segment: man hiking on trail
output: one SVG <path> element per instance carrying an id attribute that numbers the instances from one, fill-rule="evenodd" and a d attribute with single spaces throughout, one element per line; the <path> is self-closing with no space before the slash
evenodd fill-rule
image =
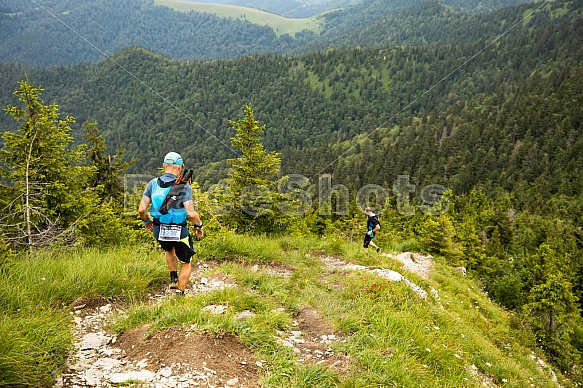
<path id="1" fill-rule="evenodd" d="M 380 228 L 380 223 L 377 216 L 373 213 L 371 208 L 367 207 L 365 210 L 365 214 L 367 215 L 367 231 L 364 238 L 364 248 L 368 248 L 369 245 L 376 249 L 377 252 L 380 252 L 382 249 L 374 244 L 371 240 L 374 238 L 375 234 Z"/>
<path id="2" fill-rule="evenodd" d="M 181 171 L 183 162 L 181 156 L 173 151 L 165 156 L 163 163 L 164 173 L 161 177 L 152 179 L 148 184 L 144 192 L 138 211 L 146 229 L 153 232 L 156 239 L 166 254 L 166 259 L 170 273 L 170 288 L 175 289 L 177 294 L 183 295 L 192 270 L 191 259 L 194 253 L 192 242 L 187 225 L 187 219 L 193 223 L 196 230 L 197 238 L 203 238 L 203 226 L 199 216 L 194 207 L 191 187 L 187 179 L 182 179 Z M 178 260 L 182 263 L 179 277 L 178 274 Z M 147 211 L 150 202 L 152 205 L 150 211 L 151 219 Z"/>

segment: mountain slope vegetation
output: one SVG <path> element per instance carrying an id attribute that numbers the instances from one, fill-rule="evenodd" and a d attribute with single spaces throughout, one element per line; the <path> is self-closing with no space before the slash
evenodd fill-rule
<path id="1" fill-rule="evenodd" d="M 123 341 L 124 333 L 147 332 L 150 337 L 176 330 L 174 340 L 195 329 L 217 346 L 222 346 L 224 336 L 233 335 L 252 352 L 259 364 L 257 381 L 251 382 L 267 387 L 345 387 L 383 385 L 438 387 L 449 386 L 480 387 L 484 384 L 499 385 L 571 386 L 560 373 L 556 383 L 552 371 L 534 351 L 534 338 L 513 315 L 492 303 L 477 284 L 438 259 L 428 279 L 404 270 L 399 261 L 386 256 L 365 254 L 357 244 L 313 238 L 256 238 L 219 232 L 200 243 L 197 258 L 203 270 L 194 275 L 187 296 L 179 299 L 165 294 L 162 253 L 149 244 L 104 250 L 78 249 L 64 254 L 47 252 L 32 262 L 14 260 L 0 272 L 0 293 L 4 308 L 0 314 L 0 346 L 1 384 L 16 386 L 51 386 L 57 370 L 66 370 L 65 361 L 72 345 L 71 320 L 87 314 L 100 314 L 91 307 L 112 303 L 114 310 L 104 330 Z M 386 268 L 401 272 L 425 290 L 436 289 L 438 298 L 419 296 L 403 282 L 391 282 L 371 272 L 329 267 L 324 260 L 330 255 L 357 264 Z M 298 352 L 282 341 L 300 331 L 302 341 L 327 355 L 318 366 L 303 346 L 295 342 Z M 199 292 L 202 279 L 225 279 L 230 286 Z M 221 315 L 214 315 L 202 308 L 212 305 L 228 307 Z M 323 341 L 319 333 L 333 334 L 334 339 Z M 243 311 L 254 314 L 249 318 L 236 318 Z M 163 295 L 163 299 L 148 299 L 152 293 Z M 141 361 L 130 356 L 125 359 L 129 364 Z M 230 350 L 226 347 L 223 361 L 228 362 Z M 182 357 L 181 363 L 187 367 L 190 357 Z M 160 343 L 166 345 L 167 335 Z"/>
<path id="2" fill-rule="evenodd" d="M 233 5 L 192 2 L 185 0 L 155 0 L 155 4 L 164 5 L 176 10 L 184 12 L 195 12 L 212 14 L 224 18 L 246 21 L 259 25 L 266 25 L 272 28 L 278 37 L 286 33 L 294 38 L 299 33 L 306 30 L 319 34 L 323 27 L 323 23 L 316 18 L 291 18 L 285 17 L 258 9 Z"/>
<path id="3" fill-rule="evenodd" d="M 276 2 L 267 0 L 205 0 L 203 3 L 229 5 L 241 6 L 263 10 L 279 15 L 291 18 L 308 18 L 329 10 L 355 4 L 362 0 L 280 0 Z"/>
<path id="4" fill-rule="evenodd" d="M 381 47 L 389 43 L 397 45 L 457 44 L 476 42 L 487 43 L 503 33 L 523 19 L 524 13 L 516 12 L 516 8 L 506 8 L 499 11 L 481 14 L 471 14 L 438 1 L 429 0 L 417 3 L 388 16 L 377 20 L 356 31 L 329 39 L 311 43 L 308 47 L 312 48 L 350 47 L 359 46 L 363 47 L 374 46 Z M 552 18 L 563 14 L 568 11 L 569 6 L 562 2 L 553 2 L 545 5 L 544 10 Z M 526 5 L 521 8 L 526 12 L 533 7 Z"/>
<path id="5" fill-rule="evenodd" d="M 370 46 L 379 41 L 387 43 L 386 39 L 391 37 L 386 35 L 382 38 L 387 28 L 411 39 L 416 36 L 426 34 L 425 24 L 438 31 L 442 28 L 441 16 L 435 15 L 435 11 L 423 1 L 415 0 L 401 0 L 397 1 L 379 0 L 367 0 L 358 4 L 338 10 L 325 13 L 320 16 L 325 22 L 325 28 L 321 35 L 324 39 L 319 39 L 299 49 L 304 52 L 327 47 L 339 47 L 337 40 L 348 42 L 352 45 Z M 443 0 L 440 4 L 447 10 L 455 10 L 465 16 L 518 5 L 529 1 L 468 1 Z M 451 27 L 446 29 L 446 33 L 451 31 Z M 466 26 L 471 24 L 461 22 Z M 407 26 L 410 21 L 412 26 Z M 472 36 L 476 36 L 475 31 Z M 432 36 L 428 34 L 428 39 Z"/>
<path id="6" fill-rule="evenodd" d="M 40 2 L 42 8 L 29 1 L 11 1 L 3 2 L 0 12 L 0 50 L 2 62 L 15 62 L 41 66 L 67 65 L 73 63 L 102 60 L 104 56 L 131 46 L 142 46 L 176 59 L 205 59 L 228 58 L 251 53 L 287 51 L 302 42 L 300 35 L 295 41 L 289 37 L 278 38 L 271 28 L 242 21 L 220 18 L 210 14 L 177 12 L 166 7 L 158 6 L 149 1 L 133 0 L 121 2 L 110 0 L 86 1 L 63 1 L 47 0 Z"/>
<path id="7" fill-rule="evenodd" d="M 336 38 L 349 42 L 353 33 L 368 35 L 369 26 L 400 10 L 420 4 L 420 0 L 367 0 L 359 4 L 342 2 L 347 7 L 324 13 L 309 19 L 288 19 L 272 15 L 256 18 L 246 18 L 243 11 L 235 9 L 230 14 L 234 18 L 222 18 L 210 13 L 179 12 L 150 0 L 131 0 L 120 3 L 114 0 L 82 1 L 67 0 L 63 1 L 52 0 L 32 1 L 5 0 L 0 5 L 0 62 L 13 62 L 37 66 L 60 66 L 83 62 L 94 62 L 103 59 L 107 55 L 129 47 L 138 46 L 157 52 L 174 59 L 210 59 L 231 58 L 249 54 L 306 52 L 333 46 Z M 466 11 L 485 11 L 495 9 L 503 5 L 518 4 L 515 0 L 500 3 L 464 2 L 450 6 Z M 171 3 L 167 4 L 182 9 L 188 5 Z M 274 28 L 264 25 L 269 21 Z M 361 38 L 358 44 L 364 44 Z"/>
<path id="8" fill-rule="evenodd" d="M 516 89 L 535 72 L 543 75 L 563 67 L 576 67 L 581 63 L 580 1 L 563 3 L 571 11 L 555 18 L 544 8 L 526 23 L 522 23 L 501 39 L 499 44 L 489 47 L 420 99 L 416 100 L 422 93 L 485 47 L 483 42 L 454 45 L 436 45 L 334 50 L 297 57 L 275 56 L 250 56 L 231 61 L 177 62 L 136 47 L 115 54 L 112 61 L 51 69 L 36 69 L 13 65 L 2 65 L 2 97 L 9 102 L 12 88 L 25 72 L 47 89 L 48 99 L 58 101 L 63 112 L 75 115 L 79 121 L 98 120 L 110 145 L 117 147 L 123 144 L 129 157 L 136 160 L 141 172 L 156 170 L 162 149 L 171 145 L 181 149 L 192 165 L 201 166 L 233 156 L 233 152 L 224 146 L 233 135 L 226 118 L 235 117 L 243 105 L 252 104 L 257 110 L 259 119 L 267 124 L 265 143 L 268 148 L 280 150 L 316 147 L 320 144 L 346 140 L 384 124 L 397 124 L 410 114 L 423 117 L 438 109 L 444 110 L 468 100 L 505 88 Z M 319 155 L 297 173 L 325 168 L 324 153 Z M 528 6 L 514 8 L 514 17 L 528 11 Z M 509 18 L 506 10 L 497 12 Z"/>

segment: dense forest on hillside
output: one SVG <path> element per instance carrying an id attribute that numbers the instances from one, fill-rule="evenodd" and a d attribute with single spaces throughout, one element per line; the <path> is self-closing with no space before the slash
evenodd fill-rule
<path id="1" fill-rule="evenodd" d="M 316 47 L 338 47 L 337 41 L 348 42 L 352 45 L 368 46 L 378 42 L 377 38 L 381 35 L 381 42 L 387 43 L 392 37 L 383 33 L 388 28 L 395 32 L 399 31 L 399 37 L 403 40 L 396 43 L 405 43 L 403 38 L 410 39 L 426 32 L 423 25 L 427 24 L 438 30 L 441 26 L 438 19 L 444 17 L 438 13 L 442 12 L 427 6 L 426 1 L 414 0 L 400 0 L 396 1 L 378 0 L 366 0 L 358 4 L 338 10 L 322 14 L 321 16 L 326 22 L 324 30 L 321 34 L 322 38 L 302 48 L 303 51 L 308 51 Z M 530 2 L 526 0 L 483 1 L 479 0 L 443 0 L 438 3 L 444 8 L 460 15 L 477 14 Z M 452 30 L 448 27 L 447 32 Z M 364 37 L 369 39 L 358 39 Z"/>
<path id="2" fill-rule="evenodd" d="M 509 28 L 522 20 L 524 14 L 516 12 L 516 8 L 506 8 L 496 12 L 474 15 L 463 10 L 452 8 L 439 1 L 430 0 L 418 3 L 375 21 L 349 34 L 345 34 L 314 42 L 303 48 L 303 50 L 361 46 L 361 47 L 376 46 L 381 47 L 389 43 L 400 45 L 455 44 L 474 42 L 481 42 L 485 44 L 504 32 Z M 552 2 L 544 7 L 550 18 L 557 17 L 569 11 L 569 6 L 562 2 Z M 530 8 L 526 5 L 523 9 Z"/>
<path id="3" fill-rule="evenodd" d="M 154 5 L 152 1 L 130 0 L 121 2 L 109 0 L 87 1 L 69 0 L 65 1 L 47 0 L 39 2 L 44 9 L 27 0 L 23 1 L 3 1 L 0 7 L 0 56 L 2 62 L 15 62 L 41 66 L 67 65 L 73 63 L 102 60 L 105 54 L 110 54 L 130 46 L 141 46 L 176 59 L 207 59 L 228 58 L 251 53 L 284 52 L 301 45 L 304 39 L 313 39 L 307 31 L 293 39 L 288 36 L 277 37 L 271 28 L 236 20 L 221 18 L 209 14 L 176 12 L 166 7 Z"/>
<path id="4" fill-rule="evenodd" d="M 514 193 L 517 203 L 534 211 L 540 210 L 555 194 L 570 198 L 583 195 L 583 138 L 580 131 L 583 125 L 583 69 L 564 66 L 546 75 L 537 71 L 518 87 L 502 87 L 495 93 L 481 95 L 469 101 L 462 101 L 445 109 L 437 109 L 429 114 L 403 120 L 400 125 L 379 129 L 333 145 L 324 144 L 317 148 L 288 149 L 283 152 L 284 170 L 314 176 L 323 171 L 333 172 L 335 180 L 354 188 L 373 183 L 389 186 L 394 177 L 400 174 L 415 176 L 419 185 L 434 183 L 443 184 L 457 193 L 469 192 L 474 186 L 489 191 L 500 189 Z M 583 209 L 564 208 L 561 215 L 583 223 Z"/>
<path id="5" fill-rule="evenodd" d="M 110 54 L 131 46 L 139 46 L 174 59 L 210 59 L 231 58 L 248 54 L 271 53 L 302 53 L 343 44 L 366 46 L 377 43 L 387 43 L 384 24 L 390 23 L 385 18 L 400 10 L 423 3 L 418 0 L 366 0 L 361 3 L 322 14 L 318 20 L 324 25 L 321 37 L 307 30 L 296 34 L 293 38 L 288 35 L 277 36 L 271 28 L 250 23 L 245 21 L 220 18 L 214 15 L 194 12 L 181 13 L 164 6 L 155 5 L 152 0 L 131 0 L 120 3 L 114 0 L 82 1 L 44 0 L 36 3 L 31 0 L 5 0 L 0 5 L 0 61 L 4 63 L 11 62 L 39 66 L 57 66 L 83 62 L 94 62 L 103 59 L 105 54 Z M 435 16 L 424 11 L 405 20 L 398 19 L 399 32 L 395 39 L 387 39 L 399 43 L 418 42 L 420 32 L 415 28 L 402 28 L 406 22 L 420 25 L 428 23 L 437 29 Z M 523 2 L 514 0 L 498 2 L 469 1 L 444 3 L 466 13 L 482 12 Z M 460 13 L 452 19 L 463 18 Z"/>
<path id="6" fill-rule="evenodd" d="M 497 45 L 489 47 L 422 98 L 415 100 L 422 93 L 484 47 L 483 43 L 338 50 L 315 53 L 301 57 L 271 56 L 251 56 L 229 61 L 193 62 L 176 62 L 141 49 L 130 49 L 114 54 L 114 60 L 65 68 L 37 69 L 13 65 L 2 65 L 2 100 L 10 101 L 10 90 L 25 72 L 47 89 L 46 99 L 58 101 L 63 112 L 75 115 L 80 123 L 86 120 L 97 120 L 109 143 L 116 147 L 123 145 L 129 157 L 137 161 L 132 172 L 155 172 L 162 150 L 171 145 L 180 148 L 191 165 L 199 167 L 234 155 L 225 145 L 233 134 L 227 120 L 236 116 L 247 102 L 255 107 L 260 120 L 268 125 L 264 143 L 270 149 L 305 148 L 340 140 L 346 140 L 384 124 L 398 124 L 408 113 L 422 117 L 438 109 L 444 110 L 458 103 L 506 88 L 517 88 L 536 71 L 544 75 L 559 67 L 576 67 L 582 60 L 580 1 L 562 3 L 572 11 L 558 17 L 546 9 L 540 10 L 526 23 L 519 25 Z M 312 158 L 313 162 L 305 164 L 304 171 L 326 167 Z M 515 18 L 528 10 L 528 5 L 513 9 Z M 509 19 L 508 10 L 497 11 Z M 404 109 L 391 123 L 386 121 Z M 2 117 L 2 125 L 8 125 L 7 117 Z M 484 15 L 484 20 L 491 21 L 493 16 Z"/>

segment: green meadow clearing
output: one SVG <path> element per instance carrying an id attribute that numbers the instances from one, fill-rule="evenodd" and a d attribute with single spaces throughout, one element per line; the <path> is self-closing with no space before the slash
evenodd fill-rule
<path id="1" fill-rule="evenodd" d="M 213 4 L 198 2 L 194 2 L 182 0 L 154 0 L 155 4 L 167 6 L 178 11 L 185 12 L 193 11 L 204 13 L 214 14 L 220 17 L 249 21 L 249 22 L 260 25 L 266 25 L 272 28 L 278 36 L 285 34 L 293 36 L 300 31 L 307 30 L 317 33 L 321 32 L 324 21 L 318 17 L 302 19 L 296 19 L 283 17 L 279 15 L 251 8 L 232 5 Z"/>

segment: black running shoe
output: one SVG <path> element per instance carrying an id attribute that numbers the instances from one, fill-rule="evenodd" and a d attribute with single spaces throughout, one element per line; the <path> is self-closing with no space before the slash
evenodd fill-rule
<path id="1" fill-rule="evenodd" d="M 382 248 L 378 247 L 376 251 L 377 251 L 377 253 L 381 252 L 382 250 Z"/>
<path id="2" fill-rule="evenodd" d="M 179 276 L 175 276 L 171 275 L 170 285 L 170 289 L 177 289 L 178 277 Z"/>

